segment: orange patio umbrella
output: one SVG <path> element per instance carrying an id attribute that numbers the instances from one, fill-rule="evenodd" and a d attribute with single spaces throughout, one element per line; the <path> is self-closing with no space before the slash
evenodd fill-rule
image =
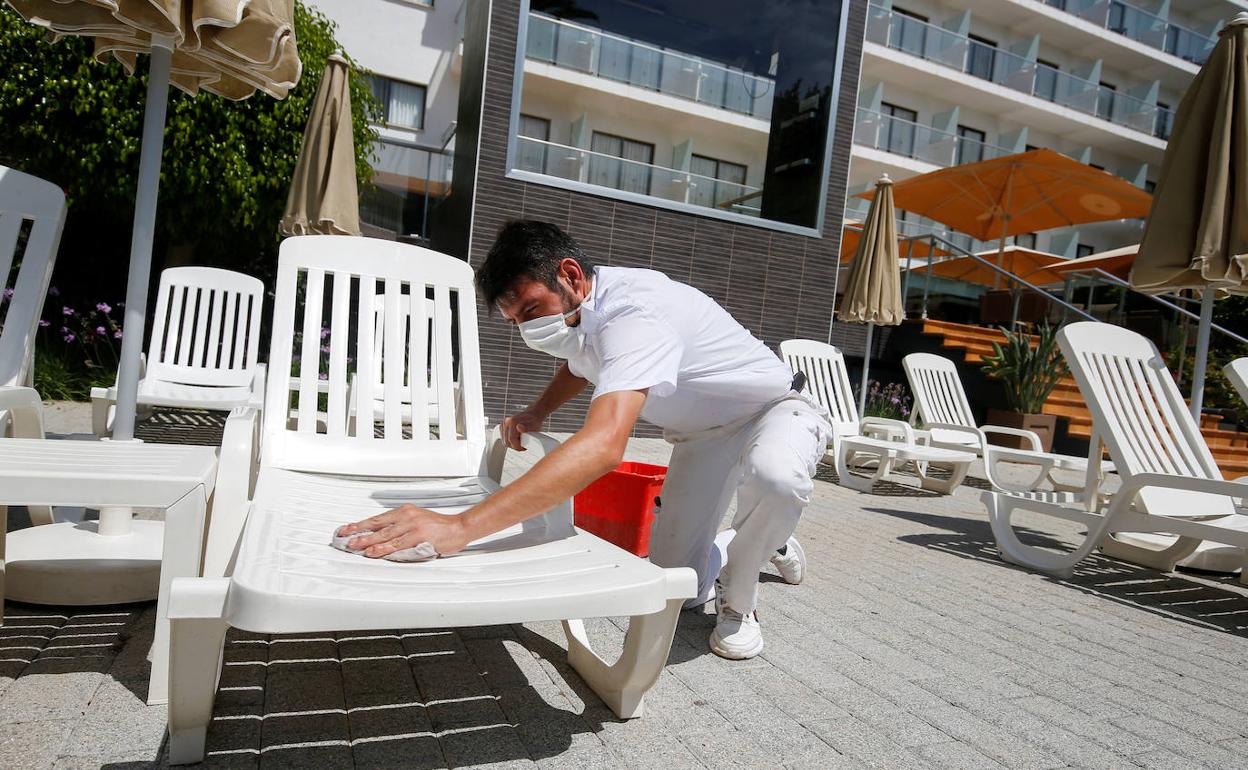
<path id="1" fill-rule="evenodd" d="M 1126 280 L 1135 261 L 1139 245 L 1134 244 L 1077 258 L 1066 260 L 1051 267 L 1052 271 L 1063 274 L 1086 271 L 1100 270 L 1122 279 Z"/>
<path id="2" fill-rule="evenodd" d="M 943 169 L 894 183 L 895 206 L 937 221 L 980 240 L 1000 240 L 999 256 L 1004 254 L 1005 240 L 1008 236 L 1085 223 L 1146 216 L 1152 196 L 1123 179 L 1050 150 L 1046 148 Z M 860 197 L 870 198 L 875 191 L 861 192 Z"/>
<path id="3" fill-rule="evenodd" d="M 1040 286 L 1063 282 L 1064 276 L 1054 270 L 1054 266 L 1063 263 L 1063 259 L 1056 255 L 1015 246 L 1007 246 L 1004 251 L 1005 259 L 1015 268 L 1011 271 L 1030 283 Z M 979 259 L 963 256 L 937 262 L 920 271 L 930 270 L 932 275 L 991 287 L 999 275 L 979 260 L 992 255 L 978 254 Z"/>
<path id="4" fill-rule="evenodd" d="M 911 258 L 920 258 L 925 259 L 932 256 L 940 257 L 951 256 L 950 252 L 937 246 L 933 248 L 928 240 L 916 239 L 898 242 L 899 257 L 904 260 Z M 844 224 L 839 257 L 839 263 L 850 263 L 857 252 L 863 229 L 862 223 L 850 223 Z"/>

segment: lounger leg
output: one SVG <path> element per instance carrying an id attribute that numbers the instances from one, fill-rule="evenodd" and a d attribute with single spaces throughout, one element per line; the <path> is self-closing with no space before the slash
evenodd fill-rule
<path id="1" fill-rule="evenodd" d="M 108 395 L 108 388 L 93 388 L 91 396 L 92 404 L 92 431 L 98 437 L 105 437 L 109 435 L 109 425 L 111 413 L 115 403 Z"/>
<path id="2" fill-rule="evenodd" d="M 1173 544 L 1165 548 L 1155 549 L 1128 544 L 1114 538 L 1114 534 L 1111 532 L 1106 534 L 1099 544 L 1100 550 L 1105 555 L 1161 571 L 1173 571 L 1178 563 L 1195 552 L 1202 540 L 1196 538 L 1178 537 Z"/>
<path id="3" fill-rule="evenodd" d="M 964 481 L 969 469 L 969 464 L 964 462 L 952 463 L 939 463 L 917 462 L 913 464 L 920 479 L 920 485 L 922 489 L 943 494 L 950 494 Z M 937 467 L 947 467 L 952 475 L 947 479 L 939 479 L 928 475 L 928 469 L 935 465 Z"/>
<path id="4" fill-rule="evenodd" d="M 163 704 L 168 701 L 168 666 L 170 642 L 169 615 L 170 588 L 174 579 L 200 576 L 206 514 L 206 504 L 203 487 L 198 487 L 173 504 L 166 512 L 155 630 L 151 655 L 152 665 L 147 705 Z"/>
<path id="5" fill-rule="evenodd" d="M 631 617 L 622 654 L 614 664 L 607 664 L 591 649 L 582 620 L 563 621 L 563 627 L 567 638 L 569 663 L 619 719 L 628 719 L 642 716 L 644 708 L 644 695 L 656 682 L 668 658 L 683 598 L 667 600 L 666 608 L 653 614 Z"/>
<path id="6" fill-rule="evenodd" d="M 1003 494 L 988 492 L 983 495 L 982 499 L 987 509 L 992 531 L 1002 558 L 1007 562 L 1049 573 L 1062 578 L 1072 577 L 1074 567 L 1091 553 L 1103 537 L 1113 516 L 1112 511 L 1091 527 L 1084 541 L 1072 552 L 1062 553 L 1023 544 L 1015 534 L 1011 520 L 1015 511 L 1028 508 L 1026 501 Z"/>
<path id="7" fill-rule="evenodd" d="M 1003 490 L 1017 492 L 1029 492 L 1037 490 L 1046 480 L 1051 481 L 1052 463 L 1038 463 L 1034 466 L 1039 470 L 1029 483 L 1019 484 L 1002 480 L 995 470 L 997 463 L 1001 462 L 990 449 L 985 448 L 983 457 L 986 474 L 990 483 L 995 487 Z"/>
<path id="8" fill-rule="evenodd" d="M 841 484 L 852 489 L 866 493 L 871 493 L 876 482 L 892 471 L 893 459 L 885 454 L 880 455 L 876 469 L 873 475 L 865 479 L 850 472 L 849 461 L 851 457 L 863 452 L 857 451 L 851 453 L 842 448 L 837 457 L 837 473 Z"/>
<path id="9" fill-rule="evenodd" d="M 219 677 L 224 639 L 228 626 L 222 618 L 229 585 L 229 578 L 179 578 L 171 588 L 170 613 L 170 635 L 171 649 L 168 664 L 170 695 L 168 708 L 169 762 L 175 765 L 199 762 L 204 758 L 206 735 L 212 717 L 213 703 Z"/>

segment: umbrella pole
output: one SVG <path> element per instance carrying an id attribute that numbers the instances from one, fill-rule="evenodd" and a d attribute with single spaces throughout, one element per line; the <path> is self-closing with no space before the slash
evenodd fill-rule
<path id="1" fill-rule="evenodd" d="M 1206 287 L 1203 291 L 1194 363 L 1194 370 L 1191 393 L 1191 408 L 1193 416 L 1196 420 L 1198 427 L 1202 410 L 1209 344 L 1212 322 L 1213 307 L 1216 292 L 1213 287 Z"/>
<path id="2" fill-rule="evenodd" d="M 864 416 L 868 385 L 869 365 L 872 351 L 871 350 L 874 324 L 868 322 L 860 390 L 858 407 L 859 419 Z"/>
<path id="3" fill-rule="evenodd" d="M 173 41 L 167 38 L 153 37 L 140 152 L 140 159 L 124 318 L 122 346 L 119 362 L 116 409 L 112 436 L 115 441 L 131 441 L 134 436 L 140 357 L 144 334 L 147 295 L 150 275 L 165 120 L 167 108 Z"/>

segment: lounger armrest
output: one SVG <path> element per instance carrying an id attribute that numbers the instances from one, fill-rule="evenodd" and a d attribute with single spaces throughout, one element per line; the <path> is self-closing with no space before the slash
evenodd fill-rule
<path id="1" fill-rule="evenodd" d="M 260 410 L 251 407 L 236 407 L 229 415 L 224 429 L 218 464 L 216 486 L 210 506 L 210 522 L 205 551 L 203 576 L 208 577 L 220 577 L 230 573 L 232 560 L 248 514 L 259 461 Z"/>
<path id="2" fill-rule="evenodd" d="M 934 422 L 930 423 L 925 422 L 921 428 L 929 434 L 935 430 L 940 430 L 965 434 L 976 442 L 982 451 L 982 447 L 988 444 L 984 431 L 978 428 L 958 424 Z"/>
<path id="3" fill-rule="evenodd" d="M 1172 474 L 1143 473 L 1130 476 L 1114 496 L 1132 500 L 1144 488 L 1164 488 L 1226 496 L 1234 499 L 1243 498 L 1248 490 L 1243 482 L 1236 480 L 1211 479 Z"/>
<path id="4" fill-rule="evenodd" d="M 44 439 L 42 416 L 42 402 L 38 392 L 31 388 L 20 386 L 0 386 L 0 412 L 9 412 L 12 423 L 12 437 Z M 0 436 L 3 430 L 3 422 L 0 422 Z"/>
<path id="5" fill-rule="evenodd" d="M 501 484 L 502 472 L 506 454 L 507 446 L 502 437 L 500 425 L 491 430 L 490 438 L 483 462 L 482 474 Z M 570 533 L 573 526 L 572 500 L 568 499 L 558 504 L 544 514 L 548 527 L 556 529 L 566 528 Z M 561 442 L 543 431 L 522 433 L 521 442 L 527 452 L 539 448 L 543 456 L 551 453 L 560 446 Z"/>
<path id="6" fill-rule="evenodd" d="M 903 421 L 884 417 L 869 416 L 861 419 L 859 429 L 861 435 L 883 438 L 887 440 L 894 440 L 899 436 L 908 444 L 915 444 L 915 433 L 913 428 L 907 423 Z"/>
<path id="7" fill-rule="evenodd" d="M 267 375 L 267 365 L 263 363 L 258 363 L 256 367 L 251 386 L 251 394 L 246 407 L 262 410 L 265 394 Z"/>
<path id="8" fill-rule="evenodd" d="M 992 425 L 982 425 L 979 430 L 984 434 L 996 434 L 1017 436 L 1026 439 L 1030 444 L 1029 448 L 1033 451 L 1041 452 L 1044 451 L 1040 440 L 1038 436 L 1035 432 L 1028 430 Z"/>

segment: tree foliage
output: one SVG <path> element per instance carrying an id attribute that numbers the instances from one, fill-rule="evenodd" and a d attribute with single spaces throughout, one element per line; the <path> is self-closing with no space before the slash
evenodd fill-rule
<path id="1" fill-rule="evenodd" d="M 67 191 L 71 214 L 61 259 L 80 270 L 91 266 L 100 274 L 98 259 L 123 258 L 128 254 L 146 84 L 146 64 L 131 78 L 119 64 L 95 62 L 90 39 L 69 37 L 51 43 L 43 32 L 0 3 L 0 140 L 0 162 L 55 182 Z M 175 89 L 170 91 L 158 207 L 158 248 L 192 250 L 194 262 L 231 267 L 267 277 L 272 273 L 278 241 L 277 230 L 310 109 L 329 55 L 339 50 L 333 22 L 317 11 L 295 2 L 295 31 L 303 68 L 302 78 L 286 99 L 278 101 L 259 92 L 243 102 L 232 102 L 204 92 L 195 98 Z M 351 85 L 358 179 L 367 184 L 375 132 L 370 127 L 380 113 L 365 78 L 355 69 Z M 112 269 L 124 276 L 124 261 Z"/>

